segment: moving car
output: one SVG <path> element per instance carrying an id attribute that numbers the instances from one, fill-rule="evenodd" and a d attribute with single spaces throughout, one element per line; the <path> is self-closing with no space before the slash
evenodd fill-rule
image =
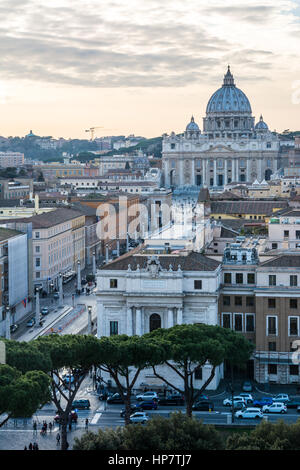
<path id="1" fill-rule="evenodd" d="M 29 327 L 33 327 L 35 324 L 36 323 L 35 318 L 31 318 L 31 319 L 27 321 L 26 326 Z"/>
<path id="2" fill-rule="evenodd" d="M 10 332 L 13 333 L 18 329 L 19 325 L 16 323 L 11 325 L 10 326 Z"/>
<path id="3" fill-rule="evenodd" d="M 246 418 L 244 419 L 250 418 L 254 419 L 259 418 L 263 418 L 263 414 L 261 410 L 257 408 L 253 407 L 255 408 L 246 408 L 242 410 L 237 411 L 235 414 L 236 417 L 241 419 L 242 418 Z"/>
<path id="4" fill-rule="evenodd" d="M 279 394 L 274 397 L 273 398 L 273 402 L 278 402 L 285 403 L 289 401 L 290 401 L 289 395 L 287 394 Z"/>
<path id="5" fill-rule="evenodd" d="M 253 404 L 253 406 L 258 407 L 262 407 L 266 405 L 271 405 L 273 403 L 273 399 L 270 397 L 260 397 L 262 398 L 254 399 Z"/>
<path id="6" fill-rule="evenodd" d="M 46 315 L 49 314 L 49 309 L 47 307 L 43 307 L 45 308 L 42 308 L 41 313 L 42 315 Z"/>
<path id="7" fill-rule="evenodd" d="M 53 295 L 54 300 L 55 299 L 59 299 L 59 293 L 55 292 Z"/>
<path id="8" fill-rule="evenodd" d="M 192 410 L 197 411 L 213 411 L 214 409 L 214 403 L 208 400 L 197 401 L 192 407 Z"/>
<path id="9" fill-rule="evenodd" d="M 74 400 L 72 404 L 72 409 L 89 409 L 90 407 L 90 401 L 87 399 L 82 399 L 78 400 Z"/>
<path id="10" fill-rule="evenodd" d="M 240 393 L 240 396 L 244 398 L 247 404 L 253 403 L 253 398 L 251 394 L 250 393 L 246 393 L 242 392 L 244 393 Z"/>
<path id="11" fill-rule="evenodd" d="M 245 392 L 251 392 L 252 390 L 252 385 L 250 381 L 245 381 L 242 386 L 242 390 Z"/>
<path id="12" fill-rule="evenodd" d="M 234 396 L 233 399 L 234 402 L 241 402 L 245 403 L 245 401 L 244 397 L 240 396 Z M 226 406 L 231 406 L 232 404 L 232 400 L 231 398 L 227 398 L 223 400 L 223 405 Z"/>
<path id="13" fill-rule="evenodd" d="M 262 412 L 265 413 L 287 413 L 287 408 L 285 404 L 280 402 L 276 402 L 270 405 L 266 405 L 262 407 Z"/>
<path id="14" fill-rule="evenodd" d="M 285 403 L 285 404 L 287 407 L 288 408 L 296 408 L 300 407 L 300 400 L 298 399 L 294 400 L 291 400 Z"/>
<path id="15" fill-rule="evenodd" d="M 139 411 L 143 411 L 140 407 L 139 405 L 131 405 L 130 411 L 130 415 L 134 414 L 134 413 Z M 122 409 L 120 413 L 120 417 L 125 417 L 125 409 Z"/>
<path id="16" fill-rule="evenodd" d="M 123 399 L 119 393 L 115 393 L 107 398 L 107 403 L 110 404 L 124 404 L 124 400 Z"/>
<path id="17" fill-rule="evenodd" d="M 139 405 L 142 410 L 146 410 L 147 409 L 152 410 L 156 410 L 158 408 L 157 401 L 153 400 L 149 400 L 140 402 L 139 401 Z"/>
<path id="18" fill-rule="evenodd" d="M 150 391 L 146 392 L 142 393 L 144 394 L 140 394 L 136 396 L 136 399 L 140 401 L 143 400 L 155 399 L 158 400 L 158 396 L 156 392 Z"/>
<path id="19" fill-rule="evenodd" d="M 71 418 L 71 421 L 76 423 L 78 419 L 78 415 L 77 415 L 76 411 L 72 410 L 69 415 L 69 421 Z M 57 413 L 55 417 L 54 416 L 54 421 L 57 423 L 61 422 L 60 421 L 60 417 L 58 413 Z"/>
<path id="20" fill-rule="evenodd" d="M 184 396 L 178 393 L 179 394 L 174 394 L 163 397 L 158 400 L 159 405 L 164 405 L 162 406 L 168 405 L 183 406 L 184 404 Z"/>
<path id="21" fill-rule="evenodd" d="M 146 423 L 149 419 L 147 413 L 143 412 L 137 412 L 130 416 L 130 423 L 142 423 L 142 424 Z"/>

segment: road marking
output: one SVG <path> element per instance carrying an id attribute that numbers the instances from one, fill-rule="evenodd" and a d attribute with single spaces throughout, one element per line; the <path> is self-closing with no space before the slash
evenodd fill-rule
<path id="1" fill-rule="evenodd" d="M 96 413 L 90 423 L 91 424 L 97 424 L 97 423 L 100 418 L 102 414 L 103 413 Z"/>

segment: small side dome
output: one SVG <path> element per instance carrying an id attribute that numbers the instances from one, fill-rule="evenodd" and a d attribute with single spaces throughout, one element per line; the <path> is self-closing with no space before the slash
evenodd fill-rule
<path id="1" fill-rule="evenodd" d="M 190 123 L 187 125 L 186 130 L 187 131 L 200 131 L 199 127 L 196 122 L 195 124 L 194 118 L 192 115 Z"/>
<path id="2" fill-rule="evenodd" d="M 267 124 L 263 121 L 263 117 L 261 114 L 259 122 L 255 125 L 255 130 L 267 130 L 269 129 Z"/>

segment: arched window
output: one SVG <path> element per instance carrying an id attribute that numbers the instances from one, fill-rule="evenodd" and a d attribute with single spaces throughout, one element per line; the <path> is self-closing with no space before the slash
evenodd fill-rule
<path id="1" fill-rule="evenodd" d="M 150 332 L 156 329 L 161 328 L 161 319 L 160 315 L 156 314 L 152 314 L 150 317 L 149 322 L 149 328 Z"/>

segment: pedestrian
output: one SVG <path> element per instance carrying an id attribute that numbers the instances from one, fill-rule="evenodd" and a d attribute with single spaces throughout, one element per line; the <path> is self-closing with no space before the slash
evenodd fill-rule
<path id="1" fill-rule="evenodd" d="M 49 425 L 49 430 L 51 434 L 52 431 L 52 422 L 50 422 Z"/>
<path id="2" fill-rule="evenodd" d="M 85 423 L 85 428 L 88 429 L 88 425 L 89 423 L 88 418 L 86 418 Z"/>
<path id="3" fill-rule="evenodd" d="M 39 450 L 38 444 L 35 442 L 34 445 L 33 450 Z"/>
<path id="4" fill-rule="evenodd" d="M 24 450 L 27 450 L 27 446 L 25 444 Z"/>
<path id="5" fill-rule="evenodd" d="M 33 450 L 33 446 L 31 442 L 30 443 L 28 447 L 29 450 Z"/>
<path id="6" fill-rule="evenodd" d="M 67 440 L 66 442 L 66 450 L 68 450 L 69 446 L 69 444 Z"/>
<path id="7" fill-rule="evenodd" d="M 37 434 L 37 424 L 35 420 L 33 423 L 33 434 Z"/>
<path id="8" fill-rule="evenodd" d="M 61 444 L 60 443 L 60 433 L 58 433 L 56 437 L 57 445 Z"/>

